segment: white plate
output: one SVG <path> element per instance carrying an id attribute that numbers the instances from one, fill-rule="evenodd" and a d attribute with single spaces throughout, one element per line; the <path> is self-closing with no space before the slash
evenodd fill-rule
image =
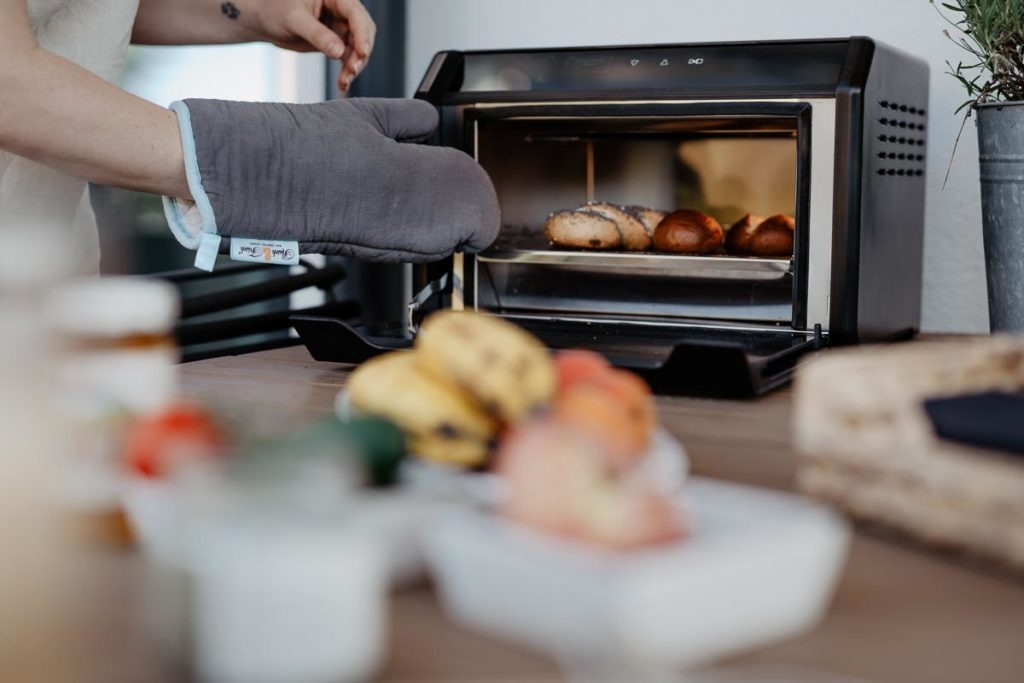
<path id="1" fill-rule="evenodd" d="M 542 651 L 564 661 L 625 662 L 644 667 L 685 668 L 799 633 L 813 626 L 824 612 L 842 566 L 850 533 L 845 522 L 828 508 L 797 496 L 691 477 L 682 496 L 694 514 L 695 531 L 689 539 L 647 552 L 617 555 L 540 535 L 481 511 L 451 511 L 426 536 L 427 561 L 448 613 L 462 625 Z"/>

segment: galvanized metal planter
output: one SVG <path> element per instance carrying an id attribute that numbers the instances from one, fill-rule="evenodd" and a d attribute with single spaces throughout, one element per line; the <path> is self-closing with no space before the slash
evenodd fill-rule
<path id="1" fill-rule="evenodd" d="M 982 201 L 982 212 L 991 328 L 993 332 L 1024 332 L 1024 102 L 981 104 L 977 108 Z"/>

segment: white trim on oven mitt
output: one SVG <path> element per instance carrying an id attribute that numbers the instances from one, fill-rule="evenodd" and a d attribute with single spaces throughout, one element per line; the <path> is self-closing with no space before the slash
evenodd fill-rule
<path id="1" fill-rule="evenodd" d="M 163 196 L 164 213 L 170 230 L 180 244 L 186 248 L 197 251 L 196 266 L 211 271 L 220 242 L 215 215 L 208 196 L 203 186 L 198 162 L 190 112 L 187 105 L 181 101 L 175 101 L 169 107 L 177 116 L 183 151 L 186 177 L 193 200 Z"/>

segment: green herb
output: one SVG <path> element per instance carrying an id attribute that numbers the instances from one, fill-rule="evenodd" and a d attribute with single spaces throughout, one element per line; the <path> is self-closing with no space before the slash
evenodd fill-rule
<path id="1" fill-rule="evenodd" d="M 953 29 L 952 33 L 948 29 L 943 32 L 950 40 L 968 53 L 969 58 L 956 64 L 947 61 L 948 73 L 964 85 L 970 98 L 955 111 L 973 108 L 984 102 L 1015 101 L 1024 100 L 1024 0 L 952 0 L 938 3 L 934 0 L 929 0 Z"/>

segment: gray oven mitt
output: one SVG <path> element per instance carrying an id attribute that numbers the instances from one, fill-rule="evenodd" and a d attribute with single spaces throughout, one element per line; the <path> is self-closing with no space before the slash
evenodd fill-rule
<path id="1" fill-rule="evenodd" d="M 217 253 L 229 250 L 233 259 L 295 264 L 301 251 L 384 262 L 425 262 L 438 260 L 456 251 L 475 252 L 487 247 L 497 235 L 500 220 L 496 195 L 489 177 L 471 157 L 454 149 L 420 144 L 438 127 L 437 109 L 424 101 L 397 99 L 354 99 L 302 105 L 235 102 L 191 99 L 171 104 L 180 124 L 187 176 L 194 202 L 164 198 L 165 210 L 171 230 L 184 246 L 198 250 L 197 266 L 210 270 Z"/>

